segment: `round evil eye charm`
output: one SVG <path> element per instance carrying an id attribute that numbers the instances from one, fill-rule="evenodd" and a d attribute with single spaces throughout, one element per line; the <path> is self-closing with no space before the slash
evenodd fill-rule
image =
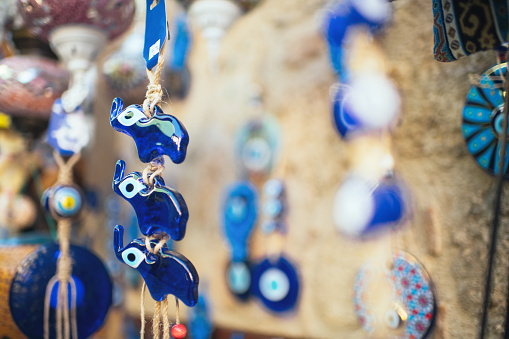
<path id="1" fill-rule="evenodd" d="M 258 264 L 253 269 L 253 276 L 252 293 L 259 298 L 266 308 L 277 313 L 282 313 L 294 310 L 297 304 L 299 293 L 300 285 L 296 267 L 283 256 L 282 256 L 273 263 L 270 259 L 266 259 Z"/>
<path id="2" fill-rule="evenodd" d="M 77 217 L 83 208 L 84 202 L 83 194 L 77 186 L 71 185 L 57 185 L 49 188 L 44 192 L 41 201 L 46 211 L 56 218 L 73 218 Z"/>

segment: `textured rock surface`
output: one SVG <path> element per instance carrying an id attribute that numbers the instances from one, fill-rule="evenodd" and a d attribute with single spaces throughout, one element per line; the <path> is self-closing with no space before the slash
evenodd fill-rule
<path id="1" fill-rule="evenodd" d="M 337 233 L 332 220 L 332 206 L 335 193 L 349 166 L 349 145 L 340 139 L 332 125 L 329 100 L 329 88 L 335 80 L 320 30 L 322 10 L 327 2 L 323 0 L 265 0 L 261 5 L 235 23 L 225 37 L 221 49 L 218 74 L 209 74 L 205 43 L 196 32 L 190 62 L 193 88 L 185 102 L 171 102 L 171 111 L 183 121 L 191 135 L 187 160 L 179 166 L 167 164 L 168 181 L 178 182 L 177 188 L 186 199 L 190 213 L 187 235 L 177 246 L 177 250 L 187 256 L 198 269 L 201 283 L 207 286 L 216 325 L 281 336 L 312 338 L 365 338 L 354 313 L 352 298 L 355 274 L 364 261 L 388 251 L 391 246 L 404 249 L 415 255 L 426 267 L 434 281 L 441 312 L 440 329 L 431 336 L 437 338 L 472 338 L 476 336 L 481 303 L 494 195 L 494 178 L 483 172 L 467 152 L 460 129 L 462 104 L 469 87 L 468 74 L 481 72 L 495 61 L 493 53 L 481 53 L 453 63 L 444 64 L 433 60 L 433 18 L 430 0 L 398 0 L 392 3 L 395 9 L 394 23 L 379 41 L 388 58 L 390 75 L 398 85 L 404 98 L 402 119 L 393 136 L 392 144 L 397 170 L 409 185 L 413 195 L 413 217 L 405 228 L 391 236 L 364 243 L 351 242 Z M 287 181 L 290 210 L 288 218 L 289 230 L 284 247 L 285 252 L 298 263 L 303 286 L 298 312 L 284 317 L 274 317 L 253 300 L 241 305 L 228 293 L 225 282 L 228 249 L 222 235 L 219 211 L 223 188 L 238 179 L 233 154 L 233 140 L 236 129 L 252 114 L 249 104 L 249 91 L 252 83 L 258 84 L 264 92 L 264 108 L 276 116 L 280 123 L 284 137 L 282 160 L 273 175 Z M 507 215 L 509 211 L 505 203 L 496 269 L 493 299 L 489 322 L 491 337 L 497 338 L 503 325 L 509 242 Z M 259 259 L 268 250 L 266 239 L 257 231 L 252 242 L 252 256 Z M 130 140 L 116 135 L 123 148 L 135 146 Z M 141 170 L 141 165 L 132 163 L 130 170 Z M 435 237 L 430 235 L 430 219 L 434 226 Z M 434 243 L 439 253 L 433 254 Z"/>

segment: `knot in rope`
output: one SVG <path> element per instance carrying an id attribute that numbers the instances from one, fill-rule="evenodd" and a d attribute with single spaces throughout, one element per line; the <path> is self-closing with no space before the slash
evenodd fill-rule
<path id="1" fill-rule="evenodd" d="M 164 159 L 161 157 L 159 157 L 150 162 L 147 166 L 143 171 L 142 173 L 143 183 L 149 187 L 153 187 L 154 185 L 154 181 L 156 176 L 160 176 L 163 172 L 165 168 L 164 165 Z"/>

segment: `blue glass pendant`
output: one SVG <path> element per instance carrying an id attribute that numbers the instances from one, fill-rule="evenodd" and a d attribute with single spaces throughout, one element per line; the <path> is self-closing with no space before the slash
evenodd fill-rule
<path id="1" fill-rule="evenodd" d="M 258 195 L 255 187 L 248 182 L 240 182 L 231 186 L 228 190 L 223 206 L 223 223 L 226 235 L 231 246 L 232 256 L 232 262 L 238 262 L 244 261 L 247 257 L 247 243 L 255 224 L 258 212 Z"/>
<path id="2" fill-rule="evenodd" d="M 74 218 L 78 216 L 83 209 L 84 201 L 83 193 L 78 186 L 72 185 L 55 185 L 57 186 L 52 186 L 45 190 L 41 198 L 41 203 L 47 212 L 57 218 Z"/>
<path id="3" fill-rule="evenodd" d="M 189 216 L 187 206 L 183 198 L 180 193 L 165 186 L 164 180 L 160 177 L 156 177 L 154 187 L 152 188 L 146 186 L 143 182 L 141 173 L 137 172 L 132 172 L 124 177 L 125 167 L 125 161 L 119 160 L 116 164 L 115 174 L 113 181 L 113 191 L 130 203 L 136 212 L 139 228 L 143 235 L 149 236 L 157 232 L 163 232 L 169 234 L 173 240 L 181 240 L 185 235 L 187 221 Z"/>
<path id="4" fill-rule="evenodd" d="M 84 112 L 79 108 L 72 112 L 65 112 L 60 97 L 53 103 L 52 112 L 48 128 L 47 139 L 49 145 L 59 152 L 61 156 L 67 157 L 79 152 L 88 144 L 90 138 L 88 132 Z"/>
<path id="5" fill-rule="evenodd" d="M 249 299 L 252 280 L 252 264 L 247 260 L 242 261 L 230 262 L 227 268 L 226 275 L 227 275 L 226 279 L 228 288 L 232 294 L 240 300 L 245 301 Z"/>
<path id="6" fill-rule="evenodd" d="M 148 289 L 153 299 L 157 301 L 162 301 L 169 294 L 173 295 L 190 307 L 194 306 L 198 301 L 198 289 L 199 279 L 197 271 L 191 262 L 181 254 L 169 250 L 166 245 L 162 247 L 158 255 L 154 255 L 147 250 L 144 238 L 136 239 L 124 247 L 123 244 L 123 226 L 117 225 L 114 231 L 114 250 L 118 259 L 119 260 L 137 270 L 145 281 Z M 158 241 L 152 241 L 152 246 L 156 245 Z"/>
<path id="7" fill-rule="evenodd" d="M 505 75 L 507 63 L 494 66 L 483 73 L 480 85 L 474 85 L 468 93 L 466 102 L 463 111 L 462 132 L 466 142 L 468 151 L 476 160 L 479 165 L 487 172 L 493 175 L 497 174 L 499 170 L 499 164 L 502 160 L 499 156 L 502 143 L 507 141 L 501 141 L 504 101 L 504 91 L 501 78 Z M 504 178 L 509 179 L 508 167 L 509 155 L 506 154 L 504 161 Z M 489 76 L 500 77 L 499 79 L 490 79 Z"/>
<path id="8" fill-rule="evenodd" d="M 110 116 L 110 124 L 116 130 L 130 136 L 134 139 L 138 152 L 139 159 L 143 162 L 147 163 L 166 154 L 176 164 L 183 162 L 186 156 L 187 148 L 189 141 L 189 137 L 187 131 L 182 123 L 174 117 L 166 114 L 156 105 L 153 117 L 149 119 L 145 116 L 142 105 L 131 105 L 124 109 L 122 100 L 119 98 L 115 98 L 112 105 Z"/>
<path id="9" fill-rule="evenodd" d="M 205 294 L 201 290 L 197 305 L 190 310 L 189 315 L 189 331 L 193 339 L 210 339 L 212 335 L 213 327 L 208 302 L 204 295 Z"/>
<path id="10" fill-rule="evenodd" d="M 44 314 L 44 303 L 47 284 L 56 273 L 56 262 L 59 255 L 59 245 L 50 243 L 38 247 L 25 258 L 19 266 L 11 284 L 9 294 L 9 305 L 13 319 L 21 331 L 29 338 L 43 338 Z M 87 338 L 95 332 L 102 324 L 112 301 L 112 284 L 105 268 L 101 261 L 86 248 L 71 245 L 70 252 L 72 267 L 72 276 L 76 286 L 77 324 L 78 338 Z M 55 338 L 55 313 L 57 284 L 53 290 L 50 301 L 50 338 Z"/>
<path id="11" fill-rule="evenodd" d="M 338 88 L 334 97 L 333 106 L 333 115 L 336 128 L 339 133 L 345 139 L 348 135 L 355 134 L 355 132 L 362 130 L 362 125 L 360 121 L 345 108 L 345 103 L 347 102 L 350 89 L 350 86 L 343 85 Z"/>
<path id="12" fill-rule="evenodd" d="M 405 221 L 410 212 L 409 203 L 409 195 L 407 190 L 403 183 L 393 177 L 387 177 L 375 182 L 371 182 L 367 181 L 362 178 L 352 176 L 344 181 L 337 193 L 334 204 L 334 217 L 337 228 L 342 233 L 359 239 L 363 239 L 375 236 L 385 231 L 391 230 L 400 225 Z"/>
<path id="13" fill-rule="evenodd" d="M 282 255 L 273 263 L 269 258 L 254 266 L 252 274 L 253 276 L 252 293 L 259 298 L 266 307 L 272 311 L 279 313 L 291 311 L 296 307 L 299 295 L 300 285 L 297 273 L 295 267 Z"/>
<path id="14" fill-rule="evenodd" d="M 342 81 L 348 79 L 347 72 L 344 68 L 344 60 L 346 59 L 344 52 L 348 30 L 353 27 L 359 26 L 363 26 L 367 28 L 372 32 L 379 30 L 388 20 L 390 16 L 390 8 L 388 7 L 387 0 L 367 1 L 347 0 L 332 8 L 327 14 L 324 21 L 324 30 L 330 50 L 330 54 L 331 60 L 336 71 L 341 77 Z"/>
<path id="15" fill-rule="evenodd" d="M 409 338 L 422 339 L 427 338 L 433 327 L 436 311 L 435 292 L 433 282 L 424 267 L 411 255 L 402 251 L 395 251 L 392 255 L 392 264 L 390 269 L 376 267 L 372 262 L 363 266 L 357 275 L 355 283 L 354 299 L 355 311 L 363 329 L 369 333 L 373 333 L 376 329 L 379 336 L 385 331 L 385 338 Z M 392 304 L 388 305 L 386 310 L 377 309 L 380 314 L 375 311 L 373 297 L 379 289 L 379 279 L 385 279 L 390 286 L 394 299 Z"/>

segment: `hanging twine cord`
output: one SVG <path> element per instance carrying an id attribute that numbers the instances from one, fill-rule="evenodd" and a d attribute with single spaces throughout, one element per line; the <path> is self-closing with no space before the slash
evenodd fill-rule
<path id="1" fill-rule="evenodd" d="M 498 172 L 496 178 L 496 186 L 494 210 L 494 214 L 492 223 L 488 253 L 488 264 L 484 290 L 481 318 L 480 333 L 479 339 L 484 339 L 486 330 L 488 310 L 491 291 L 491 285 L 494 257 L 496 250 L 498 229 L 500 222 L 500 213 L 503 188 L 505 159 L 506 155 L 507 138 L 508 134 L 507 132 L 509 112 L 509 81 L 504 80 L 507 74 L 507 67 L 502 82 L 505 87 L 504 110 L 503 109 L 502 129 L 500 153 L 499 155 Z M 506 318 L 504 338 L 509 338 L 509 318 L 508 309 L 506 309 Z"/>
<path id="2" fill-rule="evenodd" d="M 147 87 L 146 97 L 143 103 L 144 114 L 149 118 L 153 117 L 154 113 L 155 106 L 161 102 L 163 94 L 162 88 L 159 83 L 162 70 L 164 62 L 164 52 L 165 42 L 160 51 L 157 65 L 152 68 L 156 70 L 154 71 L 147 69 L 147 76 L 149 80 L 149 83 Z"/>
<path id="3" fill-rule="evenodd" d="M 153 338 L 160 339 L 161 329 L 161 314 L 163 318 L 163 339 L 170 339 L 170 323 L 168 313 L 168 306 L 167 297 L 164 300 L 156 303 L 153 317 L 152 326 Z M 145 244 L 148 251 L 157 256 L 165 244 L 169 241 L 170 237 L 165 233 L 157 233 L 153 235 L 145 238 Z M 143 283 L 141 294 L 140 310 L 141 322 L 140 338 L 143 339 L 145 331 L 145 319 L 144 296 L 146 285 L 147 284 Z M 152 247 L 151 240 L 158 240 L 157 244 Z"/>
<path id="4" fill-rule="evenodd" d="M 143 183 L 149 187 L 153 187 L 154 185 L 154 181 L 156 176 L 160 176 L 163 172 L 165 168 L 164 164 L 164 160 L 163 157 L 158 157 L 149 163 L 142 173 Z"/>
<path id="5" fill-rule="evenodd" d="M 56 283 L 58 283 L 57 296 L 56 319 L 56 335 L 57 339 L 66 339 L 73 338 L 77 338 L 76 291 L 76 286 L 72 274 L 72 263 L 70 253 L 71 220 L 65 218 L 61 218 L 56 215 L 52 208 L 50 208 L 52 216 L 58 221 L 57 226 L 57 230 L 60 254 L 57 260 L 57 267 L 55 276 L 48 282 L 46 289 L 44 305 L 44 338 L 49 339 L 50 335 L 49 326 L 49 320 L 51 293 Z M 80 153 L 74 154 L 66 163 L 56 150 L 53 155 L 59 168 L 58 178 L 56 184 L 61 185 L 72 184 L 72 170 L 74 166 L 80 158 Z M 68 284 L 71 288 L 71 307 L 70 314 L 68 305 L 69 295 Z"/>

